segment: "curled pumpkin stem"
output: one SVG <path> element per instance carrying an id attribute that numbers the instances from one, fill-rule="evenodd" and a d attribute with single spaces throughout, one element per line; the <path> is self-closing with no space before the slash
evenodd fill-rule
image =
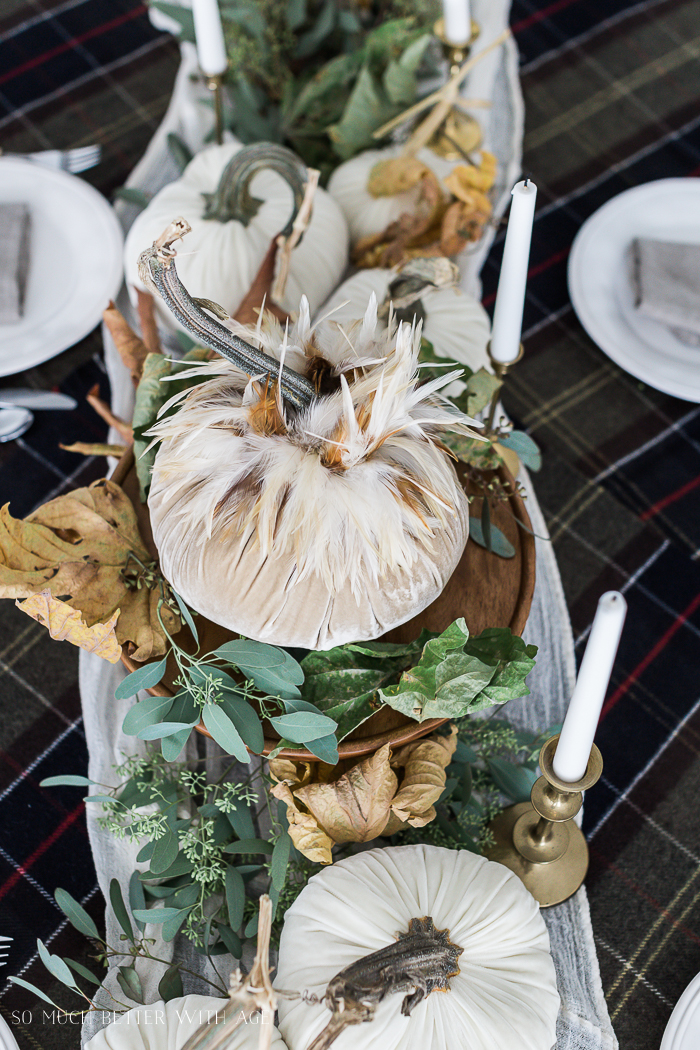
<path id="1" fill-rule="evenodd" d="M 155 290 L 178 320 L 191 334 L 199 344 L 209 347 L 230 361 L 246 375 L 264 380 L 278 381 L 284 401 L 296 409 L 304 409 L 313 403 L 317 395 L 310 381 L 235 335 L 221 323 L 210 316 L 205 309 L 224 319 L 229 317 L 222 308 L 207 300 L 195 300 L 182 285 L 175 266 L 176 251 L 173 245 L 192 229 L 183 218 L 178 218 L 168 225 L 159 238 L 139 258 L 139 275 L 145 285 Z"/>

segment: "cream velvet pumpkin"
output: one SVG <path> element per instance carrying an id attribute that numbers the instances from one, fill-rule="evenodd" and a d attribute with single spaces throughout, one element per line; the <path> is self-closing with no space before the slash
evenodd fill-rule
<path id="1" fill-rule="evenodd" d="M 228 163 L 243 149 L 240 142 L 208 147 L 195 156 L 179 179 L 160 190 L 133 224 L 126 239 L 124 257 L 126 280 L 131 295 L 135 298 L 135 288 L 144 288 L 138 272 L 139 255 L 152 244 L 176 215 L 182 215 L 193 229 L 188 237 L 187 248 L 177 259 L 180 277 L 191 296 L 213 300 L 233 315 L 250 287 L 274 237 L 286 226 L 292 210 L 293 192 L 281 174 L 267 168 L 256 172 L 250 184 L 250 194 L 261 202 L 257 212 L 247 221 L 204 218 L 205 204 L 203 194 L 214 194 Z M 297 308 L 302 291 L 306 292 L 314 312 L 339 281 L 347 265 L 348 233 L 341 210 L 326 191 L 316 189 L 312 218 L 301 242 L 292 253 L 285 295 L 281 304 L 287 311 Z M 159 319 L 170 330 L 182 327 L 160 301 L 156 300 Z"/>
<path id="2" fill-rule="evenodd" d="M 482 367 L 491 368 L 486 349 L 490 334 L 490 322 L 486 312 L 478 301 L 457 287 L 430 289 L 421 294 L 420 303 L 424 314 L 423 335 L 433 346 L 436 355 L 466 365 L 474 372 Z M 320 317 L 333 310 L 333 316 L 341 325 L 354 318 L 373 292 L 381 304 L 389 294 L 389 286 L 396 276 L 395 271 L 380 269 L 361 270 L 342 284 L 319 310 Z"/>
<path id="3" fill-rule="evenodd" d="M 214 1022 L 229 1000 L 220 998 L 193 994 L 172 1000 L 166 1004 L 162 1001 L 132 1009 L 107 1026 L 89 1040 L 83 1050 L 180 1050 L 202 1024 Z M 232 1032 L 226 1050 L 258 1050 L 261 1023 L 259 1017 L 257 1023 L 242 1024 Z M 271 1050 L 286 1050 L 286 1045 L 277 1029 L 273 1026 Z"/>
<path id="4" fill-rule="evenodd" d="M 365 151 L 340 165 L 333 172 L 328 184 L 328 192 L 341 208 L 349 229 L 352 245 L 364 237 L 382 232 L 387 226 L 405 212 L 413 211 L 420 192 L 420 186 L 393 196 L 375 197 L 367 190 L 367 183 L 373 167 L 380 161 L 400 156 L 403 146 L 394 146 L 386 149 Z M 423 162 L 442 180 L 460 161 L 448 161 L 425 147 L 416 154 L 417 159 Z"/>
<path id="5" fill-rule="evenodd" d="M 463 949 L 458 959 L 459 973 L 449 978 L 449 990 L 431 992 L 405 1017 L 400 1011 L 402 994 L 388 994 L 377 1007 L 373 1020 L 344 1028 L 333 1046 L 342 1050 L 553 1050 L 559 1001 L 547 930 L 536 902 L 516 876 L 504 867 L 468 852 L 423 845 L 373 849 L 339 862 L 313 877 L 286 914 L 281 937 L 276 986 L 289 990 L 311 992 L 322 998 L 331 979 L 349 964 L 394 942 L 400 933 L 407 931 L 411 919 L 431 916 L 437 930 L 449 930 L 449 941 Z M 306 1050 L 327 1024 L 332 1014 L 323 1004 L 310 1005 L 302 1000 L 279 1000 L 279 1029 L 291 1050 Z"/>
<path id="6" fill-rule="evenodd" d="M 443 401 L 437 392 L 455 376 L 453 372 L 419 387 L 417 364 L 421 326 L 378 326 L 376 297 L 372 296 L 363 318 L 343 327 L 330 320 L 311 327 L 308 302 L 303 298 L 297 322 L 286 334 L 269 314 L 255 329 L 229 323 L 230 329 L 297 372 L 314 376 L 327 389 L 305 411 L 287 411 L 274 390 L 255 382 L 227 361 L 211 362 L 196 371 L 210 379 L 188 392 L 178 412 L 158 423 L 150 432 L 160 438 L 148 503 L 163 574 L 188 604 L 211 620 L 251 638 L 280 645 L 322 650 L 350 641 L 375 638 L 417 614 L 440 594 L 460 559 L 468 538 L 468 502 L 438 436 L 445 430 L 469 428 L 471 421 Z"/>

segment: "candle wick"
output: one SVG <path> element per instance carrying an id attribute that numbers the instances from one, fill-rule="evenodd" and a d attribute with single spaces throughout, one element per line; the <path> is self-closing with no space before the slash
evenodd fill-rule
<path id="1" fill-rule="evenodd" d="M 529 184 L 529 176 L 526 176 L 524 183 L 525 187 L 527 188 Z"/>

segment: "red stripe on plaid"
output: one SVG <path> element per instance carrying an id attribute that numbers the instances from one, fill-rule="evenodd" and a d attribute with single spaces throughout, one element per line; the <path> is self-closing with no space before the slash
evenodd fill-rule
<path id="1" fill-rule="evenodd" d="M 67 40 L 53 48 L 0 75 L 0 84 L 4 83 L 83 43 L 143 14 L 146 10 L 146 6 L 142 4 L 132 10 L 101 25 L 93 28 L 77 36 Z"/>
<path id="2" fill-rule="evenodd" d="M 75 821 L 85 809 L 82 801 L 53 831 L 34 851 L 27 859 L 5 882 L 0 888 L 0 900 L 4 897 L 30 869 L 33 865 Z"/>
<path id="3" fill-rule="evenodd" d="M 512 33 L 515 34 L 533 25 L 566 8 L 577 0 L 555 0 L 557 1 L 512 25 L 511 28 Z"/>
<path id="4" fill-rule="evenodd" d="M 677 490 L 658 501 L 642 513 L 640 515 L 640 520 L 644 521 L 648 520 L 664 508 L 680 499 L 700 485 L 700 474 L 694 479 L 693 479 L 682 486 Z"/>
<path id="5" fill-rule="evenodd" d="M 625 694 L 631 686 L 660 653 L 692 614 L 700 607 L 700 594 L 698 594 L 661 637 L 644 658 L 610 697 L 603 707 L 601 715 L 601 721 Z"/>

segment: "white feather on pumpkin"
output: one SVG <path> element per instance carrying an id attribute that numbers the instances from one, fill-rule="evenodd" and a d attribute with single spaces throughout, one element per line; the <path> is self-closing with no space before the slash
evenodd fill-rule
<path id="1" fill-rule="evenodd" d="M 237 568 L 249 556 L 289 566 L 282 585 L 286 592 L 315 576 L 332 598 L 348 587 L 357 606 L 366 600 L 367 588 L 391 590 L 393 576 L 402 575 L 402 593 L 411 591 L 414 576 L 424 580 L 418 606 L 405 608 L 395 623 L 406 621 L 440 593 L 461 555 L 468 535 L 467 501 L 439 436 L 444 430 L 468 430 L 475 424 L 440 396 L 440 390 L 461 373 L 452 371 L 419 387 L 420 325 L 377 326 L 377 299 L 373 294 L 363 318 L 346 329 L 329 319 L 311 326 L 307 301 L 302 299 L 298 320 L 285 330 L 267 313 L 254 328 L 227 322 L 234 332 L 296 370 L 313 377 L 323 373 L 323 385 L 331 388 L 303 412 L 285 411 L 276 386 L 247 376 L 227 361 L 218 360 L 189 371 L 209 379 L 167 403 L 183 401 L 178 411 L 161 419 L 149 433 L 162 442 L 156 458 L 149 502 L 163 570 L 181 595 L 208 616 L 207 599 L 189 592 L 182 576 L 192 583 L 206 562 L 205 548 L 227 546 L 231 585 L 235 585 Z M 376 624 L 370 637 L 383 632 Z"/>

